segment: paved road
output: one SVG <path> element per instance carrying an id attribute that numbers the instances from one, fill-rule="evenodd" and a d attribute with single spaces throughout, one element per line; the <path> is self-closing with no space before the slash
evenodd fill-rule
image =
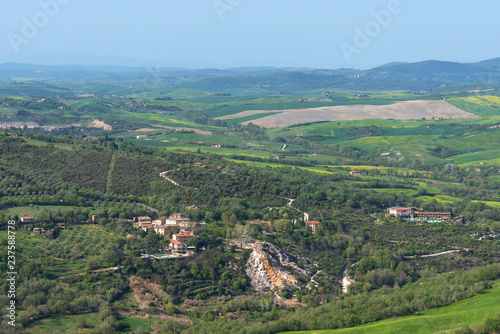
<path id="1" fill-rule="evenodd" d="M 429 257 L 433 257 L 442 255 L 450 253 L 459 252 L 461 251 L 459 250 L 450 250 L 448 251 L 442 252 L 434 254 L 423 255 L 419 256 L 423 258 Z M 409 258 L 410 259 L 416 257 L 414 256 L 405 256 L 405 258 Z"/>

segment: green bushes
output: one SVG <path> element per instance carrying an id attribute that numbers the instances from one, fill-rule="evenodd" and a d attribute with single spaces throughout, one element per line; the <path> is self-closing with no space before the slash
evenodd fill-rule
<path id="1" fill-rule="evenodd" d="M 220 321 L 216 321 L 197 325 L 187 331 L 192 334 L 202 332 L 262 334 L 278 333 L 284 331 L 334 329 L 354 326 L 392 317 L 412 314 L 428 309 L 447 305 L 474 296 L 490 286 L 489 280 L 500 279 L 500 264 L 496 264 L 454 274 L 445 274 L 423 279 L 406 285 L 404 287 L 386 288 L 356 295 L 342 296 L 339 300 L 314 308 L 301 308 L 289 311 L 281 310 L 271 321 L 267 321 L 272 312 L 264 314 L 258 317 L 250 317 L 244 322 L 231 322 L 224 324 Z M 488 322 L 488 326 L 496 326 L 496 320 Z"/>

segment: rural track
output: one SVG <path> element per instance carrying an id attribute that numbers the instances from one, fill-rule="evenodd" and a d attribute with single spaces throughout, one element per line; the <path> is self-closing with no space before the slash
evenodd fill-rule
<path id="1" fill-rule="evenodd" d="M 163 172 L 162 171 L 159 175 L 164 178 L 168 181 L 176 186 L 181 187 L 187 188 L 181 185 L 177 182 L 166 176 L 167 173 L 180 170 L 180 168 L 175 169 L 177 170 L 171 170 Z"/>
<path id="2" fill-rule="evenodd" d="M 114 266 L 116 267 L 112 267 L 100 269 L 92 271 L 90 272 L 93 273 L 104 272 L 117 270 L 122 269 L 125 267 L 123 266 Z M 73 274 L 58 277 L 59 279 L 76 276 L 82 276 L 86 274 L 86 272 L 83 273 Z"/>
<path id="3" fill-rule="evenodd" d="M 112 155 L 111 161 L 110 163 L 110 167 L 108 171 L 106 186 L 106 194 L 110 194 L 111 193 L 112 181 L 112 174 L 113 174 L 116 162 L 116 155 Z"/>
<path id="4" fill-rule="evenodd" d="M 150 211 L 153 211 L 158 213 L 158 210 L 153 208 L 141 203 L 136 203 L 139 205 Z"/>
<path id="5" fill-rule="evenodd" d="M 286 206 L 289 207 L 296 209 L 299 212 L 303 213 L 303 217 L 304 221 L 305 222 L 309 221 L 309 214 L 298 209 L 294 207 L 292 207 L 292 203 L 296 200 L 294 199 L 288 198 L 280 196 L 277 197 L 287 200 L 288 200 L 288 204 L 287 202 Z"/>
<path id="6" fill-rule="evenodd" d="M 450 251 L 446 251 L 438 253 L 425 255 L 421 255 L 420 257 L 424 258 L 429 257 L 433 257 L 447 254 L 451 253 L 460 252 L 460 250 L 448 250 Z M 416 257 L 417 256 L 404 256 L 404 258 L 412 259 Z"/>

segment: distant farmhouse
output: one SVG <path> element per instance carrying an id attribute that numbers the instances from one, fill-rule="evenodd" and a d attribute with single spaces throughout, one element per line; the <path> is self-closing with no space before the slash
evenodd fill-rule
<path id="1" fill-rule="evenodd" d="M 133 225 L 137 228 L 140 228 L 147 232 L 151 229 L 157 234 L 165 236 L 167 229 L 174 227 L 180 228 L 181 232 L 179 235 L 180 241 L 185 241 L 191 237 L 194 237 L 194 235 L 187 232 L 188 231 L 192 232 L 197 229 L 207 226 L 205 222 L 200 223 L 191 221 L 188 217 L 186 217 L 180 213 L 171 215 L 170 217 L 162 217 L 153 221 L 148 216 L 138 217 L 137 222 Z M 187 239 L 182 236 L 191 236 L 187 238 Z M 174 234 L 174 240 L 177 240 Z"/>
<path id="2" fill-rule="evenodd" d="M 321 225 L 319 221 L 307 221 L 306 224 L 307 231 L 312 234 L 316 234 L 316 232 L 317 226 Z"/>
<path id="3" fill-rule="evenodd" d="M 33 228 L 33 233 L 38 234 L 43 234 L 45 233 L 45 229 L 43 228 L 35 227 L 37 228 Z"/>
<path id="4" fill-rule="evenodd" d="M 177 234 L 174 234 L 172 238 L 172 239 L 177 241 L 184 242 L 185 242 L 193 238 L 194 236 L 193 234 L 185 232 L 181 232 Z"/>
<path id="5" fill-rule="evenodd" d="M 185 243 L 172 239 L 170 239 L 170 243 L 169 245 L 171 250 L 177 252 L 182 251 L 180 252 L 188 250 L 187 249 L 187 245 Z"/>
<path id="6" fill-rule="evenodd" d="M 21 223 L 31 224 L 34 223 L 34 217 L 21 217 L 20 219 Z"/>
<path id="7" fill-rule="evenodd" d="M 405 207 L 401 207 L 397 206 L 399 207 L 392 207 L 387 209 L 387 210 L 391 216 L 410 217 L 412 214 L 412 208 Z"/>
<path id="8" fill-rule="evenodd" d="M 438 222 L 447 221 L 453 218 L 451 212 L 428 212 L 420 211 L 416 208 L 406 207 L 401 207 L 397 206 L 388 208 L 387 211 L 391 216 L 396 217 L 400 217 L 406 220 L 411 221 L 417 221 Z M 465 219 L 463 215 L 460 215 L 457 219 L 464 223 Z"/>

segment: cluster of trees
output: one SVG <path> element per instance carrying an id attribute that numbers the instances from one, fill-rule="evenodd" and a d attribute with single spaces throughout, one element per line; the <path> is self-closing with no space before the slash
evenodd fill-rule
<path id="1" fill-rule="evenodd" d="M 66 107 L 62 102 L 58 102 L 56 98 L 44 98 L 42 102 L 36 102 L 40 100 L 36 98 L 22 99 L 6 97 L 4 98 L 0 98 L 0 102 L 3 106 L 7 106 L 10 108 L 31 109 L 38 110 L 46 109 L 49 110 L 57 109 L 59 107 Z"/>
<path id="2" fill-rule="evenodd" d="M 248 313 L 245 321 L 229 321 L 224 318 L 209 322 L 203 322 L 188 329 L 186 333 L 212 332 L 223 333 L 251 333 L 268 334 L 289 331 L 296 331 L 333 329 L 351 327 L 393 317 L 413 314 L 430 308 L 444 306 L 475 295 L 492 285 L 488 281 L 500 279 L 500 266 L 497 264 L 453 274 L 445 274 L 428 278 L 423 278 L 416 282 L 399 287 L 381 289 L 373 291 L 369 294 L 343 295 L 340 299 L 315 308 L 292 308 L 284 310 L 276 310 L 273 317 L 271 311 L 252 317 L 253 313 Z M 496 321 L 489 320 L 487 326 L 497 326 Z"/>
<path id="3" fill-rule="evenodd" d="M 221 324 L 218 312 L 199 316 L 205 322 L 196 329 L 225 333 L 241 329 L 244 324 L 256 332 L 270 333 L 280 330 L 320 329 L 327 325 L 333 328 L 350 326 L 391 316 L 408 314 L 422 309 L 452 302 L 480 291 L 485 285 L 470 287 L 468 282 L 451 283 L 434 302 L 431 298 L 437 289 L 417 296 L 421 292 L 415 282 L 443 272 L 486 264 L 500 255 L 498 248 L 491 242 L 481 242 L 469 236 L 473 233 L 486 230 L 500 219 L 500 210 L 472 200 L 484 192 L 484 198 L 490 198 L 498 188 L 498 182 L 488 178 L 489 174 L 446 167 L 427 174 L 437 179 L 465 180 L 486 186 L 467 195 L 471 198 L 451 203 L 424 200 L 402 193 L 379 192 L 357 186 L 350 176 L 339 174 L 318 174 L 290 168 L 268 168 L 258 169 L 226 161 L 217 156 L 206 154 L 176 154 L 105 138 L 92 144 L 70 136 L 58 139 L 72 150 L 60 150 L 53 147 L 28 145 L 20 140 L 2 142 L 0 153 L 11 165 L 0 169 L 0 204 L 4 207 L 22 204 L 53 203 L 89 207 L 99 201 L 98 221 L 110 231 L 133 237 L 116 241 L 106 249 L 106 265 L 123 265 L 123 275 L 136 275 L 147 279 L 154 276 L 172 298 L 167 301 L 178 306 L 184 299 L 205 301 L 223 295 L 242 296 L 249 293 L 249 281 L 243 269 L 250 253 L 234 251 L 224 240 L 240 237 L 248 232 L 254 238 L 274 244 L 301 259 L 297 264 L 314 272 L 321 269 L 323 274 L 316 277 L 319 286 L 308 289 L 309 277 L 298 277 L 300 291 L 293 289 L 281 292 L 285 298 L 296 297 L 311 307 L 323 304 L 340 294 L 339 280 L 343 269 L 353 263 L 360 262 L 349 270 L 355 281 L 351 294 L 355 295 L 327 305 L 343 305 L 318 308 L 319 312 L 338 314 L 330 320 L 309 310 L 307 319 L 297 312 L 283 310 L 247 300 L 240 306 L 229 306 L 228 312 L 241 311 L 246 322 Z M 190 204 L 199 207 L 186 212 L 194 220 L 206 220 L 210 226 L 197 232 L 197 237 L 190 242 L 198 252 L 191 258 L 157 262 L 141 259 L 139 254 L 156 252 L 168 244 L 168 238 L 134 229 L 126 219 L 146 214 L 154 218 L 182 211 Z M 422 226 L 386 217 L 383 212 L 387 207 L 398 205 L 420 207 L 427 211 L 449 211 L 455 215 L 464 214 L 472 224 L 464 225 L 456 223 Z M 90 209 L 80 209 L 70 213 L 48 213 L 40 216 L 48 226 L 60 221 L 76 221 L 89 218 Z M 459 259 L 404 259 L 408 255 L 420 255 L 446 250 L 450 247 L 468 248 L 472 251 L 460 255 Z M 415 188 L 411 180 L 385 180 L 364 184 L 370 188 Z M 367 154 L 361 150 L 328 146 L 328 153 L 352 157 Z M 302 220 L 304 211 L 313 219 L 321 222 L 314 236 L 306 231 Z M 89 272 L 98 267 L 100 258 L 90 257 L 87 262 Z M 138 205 L 129 205 L 135 201 L 157 208 L 159 213 L 148 212 Z M 182 186 L 177 186 L 159 177 L 159 173 L 168 170 L 170 177 Z M 442 186 L 443 191 L 466 195 L 465 191 L 450 186 Z M 83 282 L 88 278 L 77 278 L 71 288 L 87 289 Z M 383 306 L 377 309 L 366 299 L 371 295 Z M 97 287 L 106 282 L 108 276 L 100 276 L 93 281 Z M 245 224 L 249 220 L 267 220 L 270 224 Z M 259 135 L 258 129 L 249 126 L 248 134 Z M 369 312 L 361 314 L 362 304 L 369 305 Z M 204 162 L 206 169 L 193 166 L 194 162 Z M 47 278 L 43 272 L 36 272 L 34 278 Z M 59 308 L 59 315 L 71 311 L 67 308 Z M 314 317 L 324 320 L 324 324 L 313 321 Z M 348 315 L 343 308 L 356 310 Z M 288 198 L 295 199 L 290 208 Z M 436 281 L 440 289 L 444 282 Z M 105 297 L 107 303 L 115 297 Z M 266 318 L 267 325 L 258 322 Z M 395 307 L 384 306 L 395 302 Z"/>
<path id="4" fill-rule="evenodd" d="M 454 334 L 492 334 L 500 332 L 500 313 L 495 317 L 486 319 L 484 323 L 478 326 L 473 330 L 469 325 L 465 325 L 461 328 L 457 330 L 454 331 Z"/>
<path id="5" fill-rule="evenodd" d="M 17 274 L 16 279 L 16 303 L 17 313 L 15 330 L 18 330 L 37 320 L 57 315 L 76 314 L 92 312 L 102 312 L 107 315 L 102 317 L 103 322 L 109 322 L 113 330 L 120 325 L 108 307 L 129 289 L 126 276 L 119 272 L 109 273 L 98 273 L 90 275 L 88 279 L 75 281 L 68 284 L 54 279 L 40 264 L 33 261 L 18 252 L 16 259 Z M 2 307 L 2 327 L 6 330 L 12 326 L 7 325 L 6 307 L 10 302 L 7 292 L 9 288 L 7 279 L 7 246 L 7 241 L 5 238 L 0 251 L 1 255 L 0 266 L 2 282 L 0 286 L 0 303 Z M 106 308 L 108 312 L 103 312 Z"/>
<path id="6" fill-rule="evenodd" d="M 384 133 L 382 128 L 375 126 L 370 126 L 366 127 L 350 127 L 347 132 L 348 137 L 348 141 L 359 137 L 368 136 L 382 136 Z"/>
<path id="7" fill-rule="evenodd" d="M 164 278 L 164 283 L 165 291 L 172 296 L 172 301 L 175 305 L 185 300 L 185 298 L 205 300 L 212 296 L 231 295 L 241 295 L 246 293 L 250 287 L 250 283 L 248 278 L 245 273 L 245 265 L 251 251 L 246 251 L 238 254 L 229 252 L 211 251 L 210 250 L 199 253 L 192 258 L 173 261 L 167 261 L 158 265 L 154 272 L 159 272 Z"/>

